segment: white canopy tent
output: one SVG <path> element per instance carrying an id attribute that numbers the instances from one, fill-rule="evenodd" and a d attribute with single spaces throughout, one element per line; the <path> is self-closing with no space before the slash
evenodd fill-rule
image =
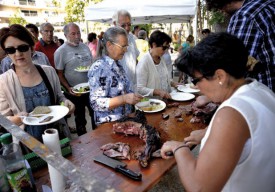
<path id="1" fill-rule="evenodd" d="M 177 23 L 190 22 L 191 18 L 195 17 L 196 9 L 196 0 L 134 0 L 103 0 L 103 2 L 95 4 L 85 9 L 85 19 L 88 21 L 100 22 L 105 23 L 111 23 L 113 14 L 118 10 L 123 9 L 129 11 L 132 17 L 132 23 L 135 24 L 160 23 Z"/>

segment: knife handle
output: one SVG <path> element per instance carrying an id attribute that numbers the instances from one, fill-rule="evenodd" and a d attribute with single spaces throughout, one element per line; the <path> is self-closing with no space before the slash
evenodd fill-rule
<path id="1" fill-rule="evenodd" d="M 141 181 L 142 177 L 142 174 L 138 173 L 137 173 L 122 166 L 118 165 L 115 169 L 116 171 L 121 173 L 126 176 L 130 177 L 132 179 L 136 180 Z"/>

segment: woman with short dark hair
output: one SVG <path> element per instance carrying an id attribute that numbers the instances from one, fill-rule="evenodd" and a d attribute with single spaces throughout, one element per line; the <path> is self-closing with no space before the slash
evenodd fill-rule
<path id="1" fill-rule="evenodd" d="M 148 52 L 144 54 L 140 60 L 137 65 L 136 71 L 137 75 L 137 87 L 139 94 L 144 95 L 155 96 L 168 99 L 172 97 L 170 95 L 171 90 L 171 86 L 176 86 L 177 84 L 171 80 L 167 68 L 165 61 L 162 56 L 164 55 L 166 50 L 170 48 L 171 39 L 170 36 L 163 32 L 158 30 L 153 32 L 150 36 L 149 40 L 149 44 L 150 48 Z"/>
<path id="2" fill-rule="evenodd" d="M 59 79 L 54 68 L 50 66 L 42 65 L 35 65 L 32 61 L 32 56 L 34 41 L 30 32 L 24 27 L 15 23 L 9 27 L 1 29 L 0 34 L 2 34 L 0 38 L 2 48 L 11 59 L 13 63 L 12 68 L 0 75 L 0 113 L 8 118 L 12 122 L 19 126 L 38 140 L 42 141 L 42 135 L 47 128 L 47 124 L 43 126 L 39 125 L 24 125 L 20 116 L 25 116 L 32 112 L 35 107 L 40 106 L 47 106 L 59 104 L 62 102 L 68 107 L 71 114 L 74 110 L 74 104 L 72 103 L 62 94 Z M 66 133 L 70 133 L 68 129 Z"/>
<path id="3" fill-rule="evenodd" d="M 162 146 L 161 153 L 163 158 L 168 159 L 167 152 L 172 151 L 177 162 L 180 177 L 184 186 L 187 191 L 253 191 L 275 191 L 275 185 L 274 181 L 275 175 L 275 168 L 274 164 L 275 158 L 275 132 L 274 128 L 275 120 L 275 94 L 266 86 L 254 79 L 245 78 L 247 71 L 246 65 L 248 58 L 248 53 L 242 42 L 235 36 L 225 33 L 218 33 L 216 34 L 211 34 L 200 42 L 197 46 L 181 55 L 176 61 L 177 68 L 186 73 L 192 77 L 192 81 L 200 90 L 200 92 L 206 96 L 212 101 L 220 104 L 212 119 L 202 140 L 200 152 L 198 158 L 194 158 L 190 151 L 189 146 L 183 142 L 173 141 L 168 141 Z"/>

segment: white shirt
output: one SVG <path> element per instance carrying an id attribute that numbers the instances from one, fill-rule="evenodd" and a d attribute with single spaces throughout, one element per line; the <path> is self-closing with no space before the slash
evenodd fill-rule
<path id="1" fill-rule="evenodd" d="M 253 192 L 257 192 L 261 191 L 270 192 L 275 191 L 275 125 L 275 94 L 266 86 L 254 80 L 254 81 L 241 87 L 227 100 L 221 104 L 217 111 L 226 106 L 233 108 L 239 112 L 245 119 L 248 125 L 251 137 L 246 143 L 239 161 L 232 174 L 223 189 L 224 192 L 246 191 Z M 201 149 L 203 148 L 211 132 L 212 122 L 216 115 L 214 115 L 201 144 Z M 250 149 L 248 153 L 246 149 Z M 246 158 L 242 158 L 244 155 Z"/>
<path id="2" fill-rule="evenodd" d="M 123 57 L 120 61 L 121 62 L 123 67 L 126 72 L 128 78 L 131 82 L 132 84 L 132 88 L 134 88 L 136 84 L 136 70 L 137 58 L 139 55 L 140 54 L 137 48 L 134 37 L 132 34 L 128 34 L 128 44 L 129 46 L 126 53 L 125 53 Z"/>
<path id="3" fill-rule="evenodd" d="M 166 64 L 163 58 L 161 58 L 159 65 L 155 65 L 153 60 L 149 52 L 149 50 L 141 59 L 138 64 L 137 67 L 136 71 L 137 75 L 137 86 L 138 92 L 142 95 L 146 95 L 150 93 L 150 96 L 153 96 L 153 93 L 154 89 L 160 89 L 169 92 L 171 92 L 170 79 L 166 65 Z"/>

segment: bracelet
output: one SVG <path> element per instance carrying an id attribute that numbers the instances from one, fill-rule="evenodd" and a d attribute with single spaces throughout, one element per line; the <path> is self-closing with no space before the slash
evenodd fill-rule
<path id="1" fill-rule="evenodd" d="M 175 152 L 179 149 L 185 147 L 186 147 L 190 148 L 186 145 L 182 145 L 178 147 L 173 151 L 174 156 L 175 154 Z"/>

